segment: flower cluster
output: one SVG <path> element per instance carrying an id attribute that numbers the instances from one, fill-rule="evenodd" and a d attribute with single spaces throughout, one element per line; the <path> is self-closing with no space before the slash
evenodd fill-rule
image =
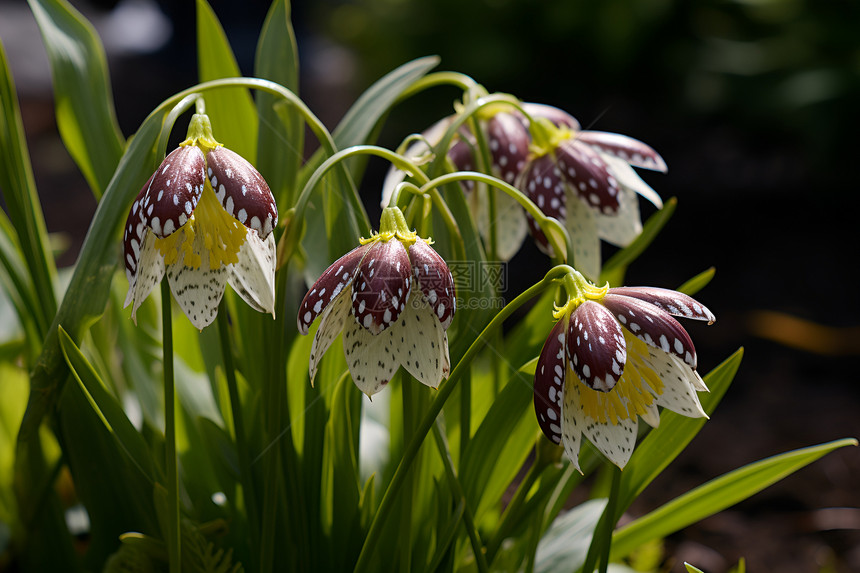
<path id="1" fill-rule="evenodd" d="M 305 335 L 316 318 L 322 315 L 312 346 L 309 361 L 310 381 L 315 378 L 321 359 L 339 333 L 343 332 L 343 347 L 349 369 L 355 383 L 367 396 L 372 396 L 388 383 L 400 365 L 423 384 L 436 388 L 450 370 L 447 333 L 456 309 L 456 302 L 453 278 L 446 264 L 425 239 L 410 231 L 400 210 L 394 207 L 384 209 L 379 232 L 333 263 L 314 284 L 300 305 L 297 320 L 299 331 Z"/>
<path id="2" fill-rule="evenodd" d="M 274 285 L 275 241 L 272 233 L 277 223 L 277 209 L 271 191 L 263 178 L 250 163 L 214 140 L 207 115 L 194 115 L 189 130 L 189 137 L 167 156 L 136 197 L 126 222 L 124 234 L 124 257 L 129 288 L 124 306 L 132 305 L 132 316 L 166 273 L 172 294 L 195 327 L 202 329 L 214 320 L 227 283 L 251 306 L 259 311 L 274 314 Z"/>
<path id="3" fill-rule="evenodd" d="M 706 417 L 697 396 L 697 391 L 708 391 L 696 370 L 697 358 L 693 343 L 687 332 L 673 316 L 705 321 L 712 324 L 716 317 L 695 299 L 676 291 L 647 287 L 598 288 L 585 284 L 582 296 L 570 302 L 557 312 L 560 318 L 550 333 L 540 354 L 536 368 L 534 387 L 534 405 L 539 425 L 546 436 L 556 444 L 562 444 L 568 457 L 577 468 L 581 437 L 585 436 L 613 463 L 623 468 L 629 459 L 635 444 L 639 417 L 654 428 L 659 424 L 658 405 L 689 417 Z"/>

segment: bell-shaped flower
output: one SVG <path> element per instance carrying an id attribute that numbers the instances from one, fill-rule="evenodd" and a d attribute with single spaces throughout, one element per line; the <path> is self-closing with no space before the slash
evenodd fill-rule
<path id="1" fill-rule="evenodd" d="M 379 232 L 333 263 L 312 286 L 300 305 L 297 318 L 299 332 L 307 334 L 312 323 L 321 315 L 309 357 L 309 375 L 313 383 L 322 357 L 339 334 L 343 331 L 343 349 L 352 378 L 361 391 L 370 396 L 381 390 L 401 365 L 417 380 L 435 389 L 450 372 L 447 334 L 456 308 L 453 278 L 447 265 L 426 240 L 409 230 L 400 209 L 393 207 L 383 211 Z"/>
<path id="2" fill-rule="evenodd" d="M 568 303 L 556 314 L 562 316 L 549 334 L 536 365 L 534 388 L 534 404 L 539 426 L 552 442 L 562 445 L 576 469 L 583 435 L 614 464 L 623 469 L 635 447 L 639 417 L 654 428 L 659 424 L 658 405 L 689 417 L 707 417 L 697 397 L 697 391 L 707 391 L 707 387 L 696 371 L 697 359 L 695 348 L 687 332 L 673 316 L 705 321 L 712 324 L 716 318 L 708 309 L 691 297 L 676 291 L 647 287 L 596 288 L 588 284 L 582 299 Z"/>
<path id="3" fill-rule="evenodd" d="M 667 167 L 662 158 L 648 145 L 624 135 L 598 131 L 580 131 L 564 112 L 553 107 L 528 105 L 524 107 L 532 118 L 531 130 L 533 137 L 530 160 L 517 179 L 517 186 L 546 214 L 564 222 L 573 240 L 572 260 L 587 277 L 596 280 L 601 268 L 600 238 L 622 248 L 633 241 L 642 231 L 637 195 L 642 195 L 660 209 L 663 205 L 660 197 L 638 175 L 632 167 L 644 168 L 666 173 Z M 531 217 L 527 217 L 529 229 L 541 249 L 552 256 L 552 250 L 546 238 Z"/>
<path id="4" fill-rule="evenodd" d="M 227 283 L 254 309 L 274 315 L 275 242 L 273 232 L 277 222 L 277 210 L 272 193 L 260 173 L 247 161 L 214 140 L 207 115 L 194 115 L 189 130 L 189 138 L 167 156 L 134 200 L 124 231 L 124 258 L 129 285 L 125 306 L 132 304 L 132 316 L 166 273 L 171 291 L 183 311 L 195 327 L 202 329 L 214 320 Z"/>

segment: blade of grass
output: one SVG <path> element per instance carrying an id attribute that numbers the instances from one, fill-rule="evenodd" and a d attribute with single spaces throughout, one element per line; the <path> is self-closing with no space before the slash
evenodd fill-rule
<path id="1" fill-rule="evenodd" d="M 857 439 L 846 438 L 777 455 L 742 467 L 708 482 L 680 496 L 614 532 L 611 559 L 619 559 L 648 541 L 662 538 L 746 499 L 811 463 L 828 453 L 845 446 L 857 446 Z"/>
<path id="2" fill-rule="evenodd" d="M 51 65 L 58 127 L 66 147 L 86 178 L 96 198 L 100 199 L 109 182 L 123 153 L 124 141 L 116 120 L 106 59 L 101 41 L 90 23 L 68 3 L 63 0 L 28 0 L 41 32 Z"/>

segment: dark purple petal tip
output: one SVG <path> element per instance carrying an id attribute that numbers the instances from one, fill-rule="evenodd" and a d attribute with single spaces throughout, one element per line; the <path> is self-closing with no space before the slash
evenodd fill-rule
<path id="1" fill-rule="evenodd" d="M 567 336 L 567 354 L 572 368 L 586 385 L 595 390 L 606 392 L 611 390 L 621 377 L 627 358 L 626 343 L 620 326 L 611 312 L 605 307 L 593 301 L 585 301 L 571 314 Z"/>

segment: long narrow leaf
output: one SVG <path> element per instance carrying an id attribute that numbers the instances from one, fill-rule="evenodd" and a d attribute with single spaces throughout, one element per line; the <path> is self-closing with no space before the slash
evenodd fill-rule
<path id="1" fill-rule="evenodd" d="M 252 163 L 256 162 L 257 130 L 257 115 L 252 99 L 246 88 L 232 88 L 215 90 L 206 95 L 206 111 L 211 120 L 215 137 L 222 143 Z M 222 27 L 211 7 L 205 0 L 197 0 L 197 34 L 199 77 L 199 82 L 232 77 L 238 77 L 242 75 Z"/>
<path id="2" fill-rule="evenodd" d="M 153 461 L 145 440 L 128 419 L 116 398 L 109 393 L 97 373 L 67 332 L 60 327 L 59 336 L 61 348 L 66 361 L 90 404 L 106 427 L 115 438 L 134 466 L 151 482 L 155 480 Z"/>
<path id="3" fill-rule="evenodd" d="M 103 313 L 109 293 L 110 283 L 120 258 L 118 236 L 132 200 L 155 167 L 154 147 L 164 116 L 162 112 L 149 116 L 131 142 L 96 212 L 84 242 L 65 296 L 49 330 L 40 356 L 33 370 L 31 394 L 19 439 L 26 440 L 33 436 L 49 406 L 55 402 L 69 372 L 60 349 L 57 332 L 60 325 L 74 338 L 80 339 L 84 330 Z"/>
<path id="4" fill-rule="evenodd" d="M 37 303 L 33 309 L 32 319 L 36 321 L 43 337 L 56 308 L 56 303 L 53 286 L 56 275 L 56 269 L 50 253 L 47 232 L 41 207 L 36 189 L 25 138 L 14 84 L 7 63 L 2 43 L 0 43 L 0 151 L 0 187 L 9 212 L 10 221 L 15 229 L 23 261 L 27 267 Z M 21 291 L 20 297 L 32 298 Z"/>
<path id="5" fill-rule="evenodd" d="M 747 498 L 815 461 L 827 453 L 846 446 L 858 445 L 857 439 L 844 439 L 788 452 L 747 465 L 708 482 L 678 497 L 617 531 L 613 537 L 611 558 L 615 559 L 626 555 L 646 542 L 663 537 L 725 509 Z"/>
<path id="6" fill-rule="evenodd" d="M 105 190 L 122 155 L 124 141 L 116 120 L 105 54 L 100 39 L 88 21 L 64 0 L 28 0 L 39 25 L 51 65 L 58 127 L 66 147 L 86 178 L 96 198 L 100 198 Z"/>
<path id="7" fill-rule="evenodd" d="M 651 432 L 636 449 L 621 478 L 619 502 L 617 508 L 619 516 L 653 479 L 657 477 L 689 444 L 706 422 L 706 418 L 689 418 L 664 409 L 661 415 L 660 426 Z M 701 403 L 706 413 L 711 414 L 729 387 L 740 365 L 743 355 L 743 349 L 739 349 L 704 378 L 711 392 L 700 394 Z"/>

